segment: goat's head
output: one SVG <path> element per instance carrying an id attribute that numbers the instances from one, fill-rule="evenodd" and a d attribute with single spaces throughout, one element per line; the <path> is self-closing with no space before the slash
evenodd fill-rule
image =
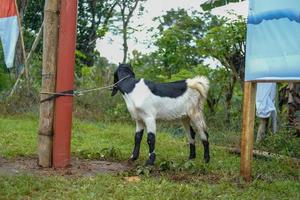
<path id="1" fill-rule="evenodd" d="M 119 88 L 123 81 L 119 82 L 121 80 L 125 78 L 126 77 L 131 77 L 135 78 L 135 74 L 134 74 L 132 66 L 129 64 L 119 64 L 119 65 L 115 72 L 114 73 L 114 84 L 115 84 L 112 90 L 111 96 L 113 96 L 117 93 L 120 88 Z"/>

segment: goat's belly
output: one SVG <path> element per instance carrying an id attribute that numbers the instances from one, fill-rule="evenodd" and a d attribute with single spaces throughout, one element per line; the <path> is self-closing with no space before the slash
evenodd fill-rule
<path id="1" fill-rule="evenodd" d="M 170 99 L 163 100 L 159 103 L 157 103 L 155 107 L 156 113 L 156 117 L 157 119 L 166 120 L 170 120 L 182 118 L 186 116 L 187 116 L 187 106 L 188 106 L 185 102 L 179 101 L 177 100 L 179 99 L 172 99 L 168 98 Z"/>

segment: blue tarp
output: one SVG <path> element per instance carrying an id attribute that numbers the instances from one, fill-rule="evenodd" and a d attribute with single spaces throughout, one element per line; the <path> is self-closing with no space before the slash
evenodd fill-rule
<path id="1" fill-rule="evenodd" d="M 247 28 L 246 66 L 245 81 L 253 80 L 300 80 L 300 0 L 249 0 L 249 12 Z"/>
<path id="2" fill-rule="evenodd" d="M 11 16 L 13 17 L 1 18 L 0 19 L 0 39 L 2 43 L 4 53 L 5 61 L 7 68 L 9 68 L 13 67 L 14 58 L 15 54 L 15 50 L 16 44 L 18 40 L 19 34 L 18 25 L 18 21 L 17 16 Z"/>

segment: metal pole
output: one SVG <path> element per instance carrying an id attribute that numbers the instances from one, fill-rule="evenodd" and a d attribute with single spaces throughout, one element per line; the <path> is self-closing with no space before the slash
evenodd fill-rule
<path id="1" fill-rule="evenodd" d="M 75 57 L 76 41 L 77 12 L 77 0 L 61 0 L 60 11 L 60 26 L 59 33 L 58 52 L 56 92 L 61 92 L 73 89 Z M 71 135 L 72 122 L 72 118 L 73 96 L 61 96 L 63 97 L 58 97 L 55 101 L 54 128 L 53 153 L 53 167 L 60 168 L 67 167 L 70 163 Z"/>

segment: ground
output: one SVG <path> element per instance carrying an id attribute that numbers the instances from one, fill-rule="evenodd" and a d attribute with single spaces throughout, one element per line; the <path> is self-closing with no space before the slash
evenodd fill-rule
<path id="1" fill-rule="evenodd" d="M 0 175 L 4 176 L 5 175 L 13 175 L 26 174 L 42 176 L 46 175 L 47 176 L 55 175 L 59 175 L 67 177 L 89 177 L 94 176 L 100 173 L 105 173 L 114 174 L 126 171 L 130 171 L 132 167 L 126 162 L 115 162 L 96 160 L 91 160 L 76 158 L 72 158 L 70 166 L 64 169 L 42 168 L 37 165 L 38 161 L 38 157 L 18 157 L 11 159 L 0 158 Z"/>
<path id="2" fill-rule="evenodd" d="M 140 159 L 134 163 L 128 163 L 127 160 L 130 155 L 133 145 L 134 126 L 129 122 L 124 123 L 104 122 L 88 122 L 75 120 L 73 126 L 72 155 L 72 166 L 64 170 L 42 169 L 36 165 L 37 133 L 38 117 L 29 115 L 9 117 L 0 116 L 0 199 L 252 199 L 300 199 L 300 165 L 289 160 L 277 159 L 255 158 L 253 162 L 253 173 L 252 182 L 246 183 L 239 177 L 239 156 L 232 154 L 218 146 L 227 144 L 238 145 L 239 132 L 211 130 L 211 160 L 210 164 L 205 164 L 202 159 L 203 149 L 201 145 L 197 144 L 197 159 L 193 161 L 188 161 L 188 145 L 185 137 L 177 134 L 173 135 L 167 129 L 160 129 L 157 138 L 156 150 L 157 154 L 157 161 L 154 167 L 150 168 L 144 166 L 147 156 L 147 146 L 145 138 L 143 139 Z M 267 149 L 267 145 L 255 146 L 266 150 L 272 150 L 277 153 L 295 157 L 299 157 L 299 138 L 292 137 L 283 141 L 279 135 L 266 141 L 273 148 Z"/>

